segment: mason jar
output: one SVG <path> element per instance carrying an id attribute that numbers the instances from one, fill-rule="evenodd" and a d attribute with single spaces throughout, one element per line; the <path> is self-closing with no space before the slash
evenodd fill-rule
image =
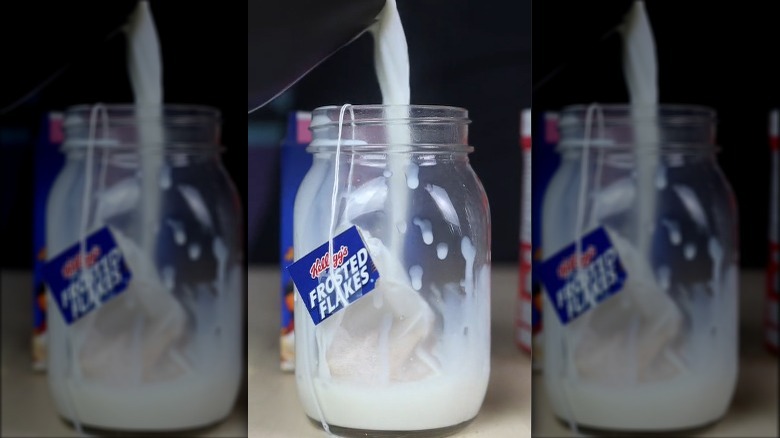
<path id="1" fill-rule="evenodd" d="M 50 261 L 74 246 L 88 256 L 70 260 L 70 271 L 87 278 L 103 275 L 91 268 L 100 265 L 89 258 L 115 246 L 121 255 L 119 266 L 128 272 L 121 290 L 95 292 L 97 281 L 77 295 L 50 289 L 48 309 L 49 351 L 48 382 L 58 414 L 79 428 L 137 431 L 168 431 L 206 427 L 227 417 L 237 397 L 242 372 L 244 275 L 241 210 L 237 192 L 220 160 L 220 113 L 214 108 L 175 104 L 141 109 L 132 105 L 99 105 L 69 107 L 64 116 L 65 139 L 61 149 L 67 158 L 48 199 L 47 248 Z M 92 235 L 110 235 L 114 243 L 101 248 L 89 242 Z M 78 303 L 82 312 L 73 313 Z"/>
<path id="2" fill-rule="evenodd" d="M 734 392 L 738 365 L 738 282 L 739 264 L 736 202 L 731 189 L 716 160 L 715 113 L 710 108 L 666 104 L 655 108 L 596 104 L 566 107 L 561 113 L 559 150 L 562 160 L 545 196 L 543 216 L 543 249 L 546 259 L 562 261 L 548 266 L 550 271 L 568 279 L 585 279 L 582 287 L 544 291 L 544 383 L 555 416 L 580 427 L 624 431 L 657 431 L 693 428 L 712 423 L 725 414 Z M 594 243 L 599 232 L 608 237 L 609 251 Z"/>
<path id="3" fill-rule="evenodd" d="M 295 292 L 296 350 L 296 378 L 298 393 L 307 417 L 340 435 L 446 435 L 464 426 L 477 415 L 485 395 L 490 369 L 490 219 L 488 202 L 483 187 L 468 161 L 468 115 L 465 109 L 437 106 L 368 106 L 322 107 L 313 111 L 311 128 L 313 139 L 308 149 L 314 160 L 298 191 L 294 211 L 294 252 L 297 260 L 351 227 L 356 227 L 379 274 L 375 288 L 317 325 L 307 310 L 309 291 Z"/>

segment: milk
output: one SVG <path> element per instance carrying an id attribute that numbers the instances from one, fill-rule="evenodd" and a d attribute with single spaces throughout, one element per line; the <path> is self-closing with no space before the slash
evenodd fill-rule
<path id="1" fill-rule="evenodd" d="M 327 423 L 344 427 L 367 430 L 422 430 L 448 427 L 468 421 L 476 416 L 483 400 L 487 383 L 487 375 L 478 369 L 449 374 L 423 381 L 388 385 L 384 387 L 374 388 L 352 384 L 337 384 L 319 379 L 315 380 L 316 391 L 319 395 Z M 315 419 L 319 419 L 314 410 L 307 405 L 310 400 L 305 400 L 304 406 L 309 416 Z M 451 400 L 460 400 L 456 405 Z"/>
<path id="2" fill-rule="evenodd" d="M 600 385 L 591 385 L 584 383 L 569 385 L 562 381 L 548 380 L 547 384 L 553 389 L 548 395 L 556 416 L 567 419 L 566 402 L 561 395 L 565 392 L 574 417 L 579 425 L 597 428 L 632 430 L 649 430 L 682 429 L 705 425 L 722 416 L 726 411 L 735 382 L 735 364 L 729 363 L 725 365 L 714 363 L 712 371 L 705 373 L 690 373 L 668 381 L 643 385 L 629 388 L 611 388 Z"/>
<path id="3" fill-rule="evenodd" d="M 659 138 L 659 132 L 657 126 L 658 82 L 658 69 L 654 39 L 650 23 L 642 0 L 635 2 L 625 17 L 620 29 L 623 37 L 623 70 L 632 105 L 632 115 L 635 125 L 635 138 L 638 182 L 637 189 L 639 200 L 635 218 L 636 224 L 636 242 L 641 253 L 647 253 L 650 246 L 652 219 L 657 207 L 657 195 L 655 191 L 666 186 L 665 175 L 659 179 L 657 158 L 651 154 L 643 154 L 641 151 L 656 144 Z"/>
<path id="4" fill-rule="evenodd" d="M 171 265 L 160 269 L 160 275 L 146 259 L 143 251 L 119 231 L 112 230 L 133 276 L 128 289 L 68 328 L 59 312 L 48 312 L 51 333 L 49 385 L 57 410 L 66 417 L 90 426 L 111 429 L 148 430 L 185 429 L 209 425 L 223 418 L 232 407 L 240 383 L 241 361 L 241 320 L 235 317 L 241 312 L 241 267 L 219 267 L 224 276 L 212 285 L 181 286 L 186 292 L 181 299 L 174 298 L 172 288 L 177 272 Z M 105 319 L 141 321 L 134 326 L 119 327 L 113 332 L 105 334 L 98 324 L 101 312 L 109 312 L 102 317 L 105 325 Z M 52 240 L 52 247 L 56 254 L 70 239 L 66 232 L 58 232 Z M 186 325 L 184 307 L 194 318 L 196 325 Z"/>
<path id="5" fill-rule="evenodd" d="M 69 380 L 60 382 L 52 388 L 54 399 L 59 411 L 68 415 L 70 407 L 66 403 L 69 391 L 80 422 L 93 427 L 111 429 L 144 430 L 187 429 L 210 425 L 224 418 L 232 408 L 239 383 L 240 361 L 216 359 L 214 369 L 202 372 L 193 372 L 175 381 L 120 389 L 108 387 L 104 385 L 79 382 L 77 388 L 75 382 Z M 213 378 L 215 373 L 225 376 L 235 376 L 226 380 Z"/>
<path id="6" fill-rule="evenodd" d="M 155 226 L 159 220 L 161 206 L 159 187 L 165 188 L 166 183 L 162 155 L 157 151 L 164 139 L 161 117 L 162 91 L 162 69 L 159 42 L 148 1 L 140 1 L 127 23 L 126 30 L 128 34 L 127 50 L 128 70 L 135 98 L 136 114 L 139 120 L 152 119 L 152 123 L 138 123 L 140 144 L 139 152 L 141 156 L 142 191 L 143 195 L 138 222 L 142 235 L 141 244 L 148 256 L 153 258 L 156 242 L 156 233 Z"/>
<path id="7" fill-rule="evenodd" d="M 223 274 L 216 284 L 189 283 L 187 270 L 170 265 L 155 266 L 137 242 L 118 228 L 111 227 L 115 239 L 123 254 L 133 276 L 127 289 L 68 327 L 58 309 L 48 312 L 49 342 L 49 386 L 56 409 L 63 416 L 81 424 L 109 429 L 153 430 L 190 428 L 203 426 L 223 418 L 232 405 L 240 384 L 241 348 L 242 327 L 240 318 L 242 277 L 241 267 L 220 262 L 217 271 Z M 77 161 L 68 161 L 52 191 L 48 207 L 53 211 L 68 211 L 72 208 L 71 189 L 80 194 L 84 182 L 84 165 Z M 68 215 L 47 223 L 49 254 L 58 254 L 78 240 L 78 215 Z M 103 208 L 112 197 L 97 193 L 98 205 L 91 230 L 113 223 L 123 223 L 133 216 L 132 209 L 137 203 L 121 209 Z M 201 258 L 212 246 L 210 241 L 199 242 L 186 234 L 180 221 L 172 220 L 160 230 L 170 235 L 176 249 L 185 250 L 181 244 L 200 245 Z M 126 178 L 105 189 L 108 194 L 120 186 L 124 192 L 138 193 L 141 182 Z M 219 260 L 223 249 L 221 243 L 216 245 L 218 253 L 209 255 Z M 161 365 L 143 365 L 153 359 Z M 185 311 L 197 324 L 185 317 Z"/>
<path id="8" fill-rule="evenodd" d="M 476 282 L 467 288 L 477 295 L 462 295 L 462 286 L 450 282 L 440 288 L 433 286 L 431 291 L 437 298 L 437 314 L 443 314 L 443 330 L 433 338 L 432 358 L 441 368 L 422 379 L 405 382 L 354 383 L 347 377 L 339 379 L 328 376 L 326 371 L 317 372 L 310 383 L 302 373 L 297 373 L 298 390 L 306 415 L 319 422 L 322 414 L 326 423 L 335 426 L 365 430 L 421 430 L 448 427 L 471 420 L 478 412 L 487 389 L 490 363 L 489 358 L 489 303 L 479 297 L 490 289 L 490 268 L 484 265 L 476 275 Z M 297 370 L 309 370 L 313 365 L 309 356 L 299 354 Z M 297 348 L 309 349 L 313 347 L 310 337 L 297 336 L 296 341 L 311 344 Z M 307 318 L 306 311 L 296 305 L 296 317 Z M 384 293 L 379 282 L 371 295 Z M 311 329 L 311 320 L 306 320 L 305 326 L 307 331 Z M 469 257 L 469 253 L 458 256 Z"/>

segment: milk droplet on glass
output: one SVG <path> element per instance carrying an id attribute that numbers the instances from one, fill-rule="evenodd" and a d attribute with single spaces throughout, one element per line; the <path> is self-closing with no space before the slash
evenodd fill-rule
<path id="1" fill-rule="evenodd" d="M 723 251 L 718 241 L 714 238 L 710 238 L 708 243 L 708 247 L 709 253 L 712 258 L 714 262 L 721 262 L 723 255 Z"/>
<path id="2" fill-rule="evenodd" d="M 378 177 L 370 180 L 361 185 L 344 196 L 345 205 L 344 214 L 345 220 L 352 222 L 357 218 L 362 215 L 384 210 L 387 197 L 388 188 L 386 178 Z"/>
<path id="3" fill-rule="evenodd" d="M 474 290 L 473 277 L 473 270 L 476 252 L 476 248 L 468 237 L 464 236 L 461 241 L 461 253 L 466 263 L 464 277 L 463 285 L 467 295 L 473 295 Z"/>
<path id="4" fill-rule="evenodd" d="M 419 185 L 418 172 L 419 170 L 417 164 L 411 163 L 407 166 L 406 173 L 407 184 L 410 189 L 416 189 Z"/>
<path id="5" fill-rule="evenodd" d="M 687 260 L 692 260 L 696 255 L 696 246 L 692 243 L 687 243 L 684 247 L 684 255 Z"/>
<path id="6" fill-rule="evenodd" d="M 175 269 L 171 266 L 165 266 L 162 270 L 162 280 L 165 287 L 169 290 L 173 290 L 175 281 Z"/>
<path id="7" fill-rule="evenodd" d="M 666 168 L 663 166 L 659 166 L 657 170 L 655 181 L 656 189 L 660 190 L 664 189 L 667 185 Z"/>
<path id="8" fill-rule="evenodd" d="M 404 221 L 400 221 L 396 226 L 399 232 L 403 234 L 406 233 L 407 229 L 407 223 Z"/>
<path id="9" fill-rule="evenodd" d="M 441 212 L 445 220 L 456 227 L 460 227 L 460 221 L 456 210 L 445 189 L 436 185 L 428 184 L 425 188 L 429 193 Z"/>
<path id="10" fill-rule="evenodd" d="M 445 243 L 439 243 L 437 246 L 437 255 L 440 260 L 444 260 L 446 257 L 448 253 L 448 245 Z"/>
<path id="11" fill-rule="evenodd" d="M 423 240 L 426 245 L 432 244 L 433 240 L 433 236 L 431 224 L 429 220 L 414 218 L 412 223 L 416 225 L 420 228 L 422 234 Z"/>
<path id="12" fill-rule="evenodd" d="M 633 207 L 636 196 L 636 186 L 627 178 L 623 178 L 608 185 L 599 190 L 597 195 L 594 200 L 595 204 L 591 214 L 591 221 L 595 221 L 596 219 L 605 218 L 625 211 Z"/>
<path id="13" fill-rule="evenodd" d="M 162 189 L 166 189 L 170 188 L 171 184 L 171 171 L 170 166 L 164 165 L 161 167 L 160 178 L 160 186 Z"/>
<path id="14" fill-rule="evenodd" d="M 691 218 L 700 228 L 705 230 L 708 229 L 708 224 L 706 215 L 703 206 L 695 192 L 690 187 L 679 185 L 674 185 L 673 188 L 688 212 Z"/>
<path id="15" fill-rule="evenodd" d="M 212 251 L 217 262 L 217 278 L 215 281 L 215 285 L 216 289 L 221 291 L 225 280 L 225 269 L 228 257 L 228 250 L 225 244 L 220 237 L 214 237 L 212 244 Z"/>
<path id="16" fill-rule="evenodd" d="M 419 291 L 422 286 L 422 281 L 423 269 L 420 265 L 415 265 L 409 268 L 409 273 L 412 285 L 414 289 Z"/>
<path id="17" fill-rule="evenodd" d="M 174 237 L 174 241 L 179 245 L 183 245 L 186 241 L 186 234 L 183 226 L 181 222 L 176 221 L 168 219 L 167 222 L 173 232 Z"/>
<path id="18" fill-rule="evenodd" d="M 715 296 L 720 296 L 722 292 L 721 276 L 721 272 L 724 254 L 723 249 L 718 241 L 715 237 L 710 237 L 708 244 L 708 251 L 712 261 L 711 279 L 709 283 Z"/>
<path id="19" fill-rule="evenodd" d="M 99 200 L 96 215 L 103 220 L 122 214 L 124 214 L 136 208 L 141 198 L 141 187 L 139 182 L 132 178 L 126 178 L 111 185 L 98 194 Z"/>
<path id="20" fill-rule="evenodd" d="M 199 258 L 201 251 L 200 246 L 196 243 L 191 243 L 188 249 L 188 253 L 191 260 L 196 260 Z"/>
<path id="21" fill-rule="evenodd" d="M 179 185 L 178 189 L 184 199 L 195 217 L 203 228 L 210 230 L 214 228 L 213 227 L 207 204 L 197 189 L 188 185 Z"/>
<path id="22" fill-rule="evenodd" d="M 670 285 L 670 280 L 671 272 L 669 267 L 665 266 L 660 266 L 657 271 L 657 274 L 659 286 L 665 290 L 668 290 Z"/>
<path id="23" fill-rule="evenodd" d="M 391 170 L 387 169 L 383 171 L 383 176 L 386 178 L 390 178 L 393 174 L 393 172 Z"/>
<path id="24" fill-rule="evenodd" d="M 675 246 L 680 244 L 682 240 L 681 231 L 680 233 L 679 227 L 677 223 L 669 220 L 663 220 L 663 223 L 666 227 L 668 231 L 670 242 Z"/>

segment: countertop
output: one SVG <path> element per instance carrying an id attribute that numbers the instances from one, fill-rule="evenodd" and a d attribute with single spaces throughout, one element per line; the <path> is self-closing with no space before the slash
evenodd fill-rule
<path id="1" fill-rule="evenodd" d="M 296 392 L 294 373 L 280 372 L 278 343 L 279 331 L 279 300 L 278 293 L 280 278 L 278 270 L 250 269 L 248 286 L 249 326 L 248 341 L 249 437 L 323 437 L 326 433 L 309 421 L 303 411 Z M 493 267 L 492 278 L 492 312 L 491 373 L 486 396 L 480 412 L 473 422 L 454 437 L 513 437 L 521 438 L 530 436 L 531 416 L 531 363 L 529 357 L 517 348 L 513 340 L 513 328 L 515 301 L 517 294 L 517 267 Z"/>
<path id="2" fill-rule="evenodd" d="M 31 365 L 32 300 L 32 274 L 28 271 L 11 271 L 5 270 L 0 273 L 0 289 L 2 297 L 2 364 L 0 384 L 2 391 L 0 435 L 4 437 L 78 437 L 77 432 L 67 423 L 58 416 L 50 396 L 45 373 L 33 371 Z M 189 436 L 208 437 L 237 437 L 246 436 L 247 426 L 246 392 L 244 387 L 239 393 L 233 410 L 229 417 L 222 422 L 210 428 L 188 433 Z"/>
<path id="3" fill-rule="evenodd" d="M 759 270 L 742 270 L 740 277 L 740 350 L 739 371 L 736 390 L 730 406 L 724 417 L 712 425 L 689 433 L 698 437 L 778 437 L 778 357 L 765 349 L 762 343 L 762 307 L 766 284 L 764 272 Z M 533 437 L 574 437 L 568 426 L 555 418 L 551 411 L 547 402 L 542 373 L 535 371 L 532 378 L 533 392 Z"/>

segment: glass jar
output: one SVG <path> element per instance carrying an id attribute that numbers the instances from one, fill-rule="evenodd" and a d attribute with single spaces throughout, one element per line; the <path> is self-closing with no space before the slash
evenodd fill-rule
<path id="1" fill-rule="evenodd" d="M 487 195 L 468 161 L 467 110 L 436 106 L 369 106 L 322 107 L 313 111 L 311 129 L 314 138 L 308 149 L 313 155 L 313 164 L 301 184 L 295 201 L 294 252 L 298 259 L 353 225 L 358 229 L 379 272 L 376 288 L 316 327 L 296 291 L 296 376 L 298 392 L 307 416 L 340 435 L 391 434 L 437 436 L 462 428 L 477 415 L 487 388 L 490 365 L 490 222 Z"/>
<path id="2" fill-rule="evenodd" d="M 243 365 L 243 292 L 244 272 L 241 209 L 236 190 L 221 162 L 219 111 L 208 107 L 168 105 L 141 110 L 131 105 L 105 105 L 69 107 L 64 118 L 66 163 L 54 184 L 48 202 L 47 234 L 50 259 L 97 230 L 109 229 L 131 275 L 127 288 L 69 325 L 55 304 L 57 299 L 50 288 L 48 317 L 49 345 L 48 381 L 58 413 L 77 426 L 111 430 L 164 431 L 198 428 L 218 422 L 229 414 L 237 396 Z"/>
<path id="3" fill-rule="evenodd" d="M 561 139 L 558 150 L 563 158 L 544 199 L 543 251 L 547 258 L 597 228 L 604 228 L 626 274 L 622 288 L 565 325 L 561 323 L 547 290 L 544 301 L 544 383 L 554 412 L 559 418 L 590 428 L 629 431 L 678 430 L 706 425 L 720 418 L 726 411 L 734 391 L 737 373 L 738 267 L 737 207 L 730 187 L 715 159 L 715 112 L 704 107 L 664 105 L 654 108 L 595 105 L 565 107 L 560 116 Z M 580 251 L 580 267 L 587 266 L 586 254 Z"/>

